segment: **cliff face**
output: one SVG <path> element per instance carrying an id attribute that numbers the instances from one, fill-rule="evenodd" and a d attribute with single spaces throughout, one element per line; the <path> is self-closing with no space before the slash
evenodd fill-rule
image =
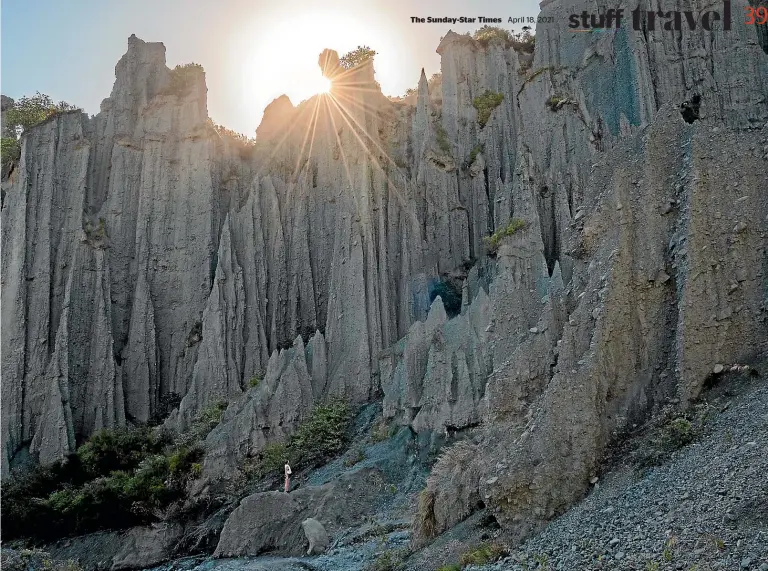
<path id="1" fill-rule="evenodd" d="M 437 49 L 442 58 L 441 99 L 434 99 L 422 74 L 415 105 L 392 103 L 379 93 L 370 62 L 346 74 L 334 68 L 332 96 L 317 96 L 295 107 L 283 97 L 268 106 L 254 148 L 220 135 L 208 124 L 203 72 L 192 72 L 182 87 L 165 65 L 164 46 L 132 38 L 116 69 L 115 87 L 96 118 L 65 112 L 24 134 L 21 160 L 3 186 L 2 282 L 3 476 L 23 449 L 47 463 L 63 457 L 94 430 L 159 417 L 176 395 L 181 399 L 166 425 L 183 428 L 212 401 L 231 400 L 223 422 L 208 436 L 204 481 L 230 478 L 244 458 L 288 434 L 318 399 L 337 394 L 361 403 L 383 393 L 385 416 L 421 432 L 447 432 L 482 424 L 476 443 L 443 459 L 430 484 L 438 530 L 448 528 L 484 501 L 506 525 L 524 533 L 571 503 L 585 487 L 608 440 L 666 401 L 695 398 L 715 364 L 739 362 L 766 350 L 767 218 L 765 157 L 768 143 L 768 60 L 759 30 L 734 19 L 732 30 L 571 32 L 567 16 L 586 7 L 557 0 L 542 10 L 555 23 L 539 27 L 533 59 L 496 40 L 484 45 L 449 31 Z M 495 260 L 488 259 L 483 239 L 515 218 L 525 226 L 502 242 Z M 488 92 L 504 95 L 482 126 L 474 102 Z M 697 2 L 678 2 L 676 10 L 701 9 Z"/>

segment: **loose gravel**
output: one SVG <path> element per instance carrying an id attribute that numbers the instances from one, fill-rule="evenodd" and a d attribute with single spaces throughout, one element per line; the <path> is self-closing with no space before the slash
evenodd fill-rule
<path id="1" fill-rule="evenodd" d="M 661 466 L 642 471 L 630 466 L 620 466 L 596 484 L 585 499 L 504 559 L 492 565 L 465 568 L 485 571 L 582 570 L 631 570 L 648 571 L 679 570 L 690 571 L 739 570 L 768 571 L 768 381 L 758 378 L 741 379 L 733 388 L 737 396 L 716 396 L 711 402 L 715 412 L 697 441 L 677 451 Z"/>

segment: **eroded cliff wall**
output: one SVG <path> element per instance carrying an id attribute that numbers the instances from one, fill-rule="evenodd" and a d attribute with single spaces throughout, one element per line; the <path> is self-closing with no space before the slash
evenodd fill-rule
<path id="1" fill-rule="evenodd" d="M 283 96 L 268 106 L 254 148 L 220 135 L 207 122 L 202 72 L 179 91 L 164 63 L 164 46 L 130 38 L 128 52 L 117 65 L 115 89 L 96 117 L 65 113 L 25 133 L 21 160 L 3 187 L 2 286 L 3 474 L 27 447 L 43 463 L 61 458 L 93 430 L 160 416 L 174 394 L 182 400 L 165 423 L 182 429 L 204 406 L 223 398 L 232 401 L 221 424 L 208 436 L 204 481 L 232 477 L 243 459 L 290 433 L 316 400 L 338 394 L 359 403 L 383 395 L 385 416 L 421 432 L 441 433 L 481 425 L 477 439 L 439 462 L 429 486 L 438 531 L 451 526 L 482 502 L 494 509 L 498 519 L 523 534 L 570 504 L 583 491 L 609 439 L 665 402 L 695 398 L 714 364 L 740 362 L 766 349 L 768 173 L 757 166 L 768 154 L 768 58 L 758 30 L 733 19 L 733 30 L 571 32 L 567 15 L 612 6 L 555 0 L 542 8 L 554 24 L 538 27 L 534 59 L 499 40 L 484 44 L 450 32 L 441 40 L 441 98 L 435 98 L 422 74 L 414 104 L 390 102 L 379 92 L 370 63 L 345 74 L 335 69 L 333 91 L 294 106 Z M 483 239 L 515 218 L 525 223 L 488 259 Z M 482 125 L 474 101 L 488 91 L 504 96 Z M 461 307 L 448 307 L 446 283 L 463 284 Z M 669 8 L 701 10 L 700 3 L 683 1 Z M 696 107 L 689 124 L 679 111 Z M 249 389 L 253 375 L 264 379 Z"/>

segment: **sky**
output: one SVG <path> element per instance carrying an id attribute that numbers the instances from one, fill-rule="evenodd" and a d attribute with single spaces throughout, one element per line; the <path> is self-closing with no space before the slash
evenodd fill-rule
<path id="1" fill-rule="evenodd" d="M 411 17 L 499 17 L 504 21 L 500 26 L 520 31 L 521 24 L 507 24 L 508 17 L 538 15 L 538 0 L 324 0 L 321 5 L 315 0 L 129 0 L 2 0 L 0 15 L 0 92 L 15 99 L 38 91 L 76 105 L 91 114 L 98 113 L 101 101 L 109 96 L 114 80 L 114 66 L 127 49 L 127 40 L 131 33 L 146 41 L 164 42 L 168 67 L 193 61 L 204 66 L 208 90 L 208 113 L 215 122 L 252 137 L 267 103 L 285 93 L 295 105 L 320 90 L 323 82 L 317 62 L 319 53 L 325 48 L 335 49 L 341 55 L 363 44 L 377 51 L 375 62 L 376 77 L 386 95 L 402 95 L 408 87 L 416 87 L 423 66 L 428 76 L 439 71 L 440 59 L 435 50 L 449 28 L 459 33 L 474 31 L 483 24 L 411 24 Z"/>

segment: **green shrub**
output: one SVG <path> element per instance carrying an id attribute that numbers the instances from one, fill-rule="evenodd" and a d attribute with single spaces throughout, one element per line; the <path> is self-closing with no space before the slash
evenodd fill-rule
<path id="1" fill-rule="evenodd" d="M 206 424 L 212 428 L 219 424 L 227 407 L 228 403 L 223 400 L 219 400 L 210 405 L 201 412 L 198 418 L 198 422 Z"/>
<path id="2" fill-rule="evenodd" d="M 260 376 L 259 375 L 255 375 L 249 380 L 248 384 L 249 388 L 253 388 L 258 386 L 262 380 Z"/>
<path id="3" fill-rule="evenodd" d="M 287 459 L 293 467 L 310 467 L 326 461 L 337 455 L 346 448 L 349 440 L 349 429 L 352 419 L 352 410 L 347 401 L 337 398 L 314 407 L 307 418 L 302 422 L 286 443 L 271 443 L 264 447 L 257 456 L 248 463 L 243 470 L 250 479 L 259 479 L 280 473 Z"/>
<path id="4" fill-rule="evenodd" d="M 495 254 L 504 238 L 513 235 L 527 226 L 527 223 L 523 220 L 514 217 L 505 227 L 498 230 L 490 236 L 484 238 L 484 243 L 489 254 Z"/>
<path id="5" fill-rule="evenodd" d="M 90 532 L 106 528 L 122 528 L 158 521 L 159 512 L 184 497 L 186 484 L 189 478 L 200 476 L 204 452 L 200 444 L 201 440 L 220 420 L 227 403 L 219 402 L 204 410 L 188 432 L 173 439 L 166 434 L 152 431 L 146 427 L 102 430 L 94 435 L 64 462 L 44 468 L 37 467 L 24 474 L 15 474 L 3 484 L 2 511 L 3 537 L 10 539 L 20 537 L 54 539 L 65 535 Z"/>
<path id="6" fill-rule="evenodd" d="M 408 548 L 398 548 L 400 549 L 389 550 L 382 552 L 375 561 L 368 565 L 365 569 L 367 571 L 400 571 L 405 569 L 405 560 L 409 553 Z"/>
<path id="7" fill-rule="evenodd" d="M 199 446 L 187 447 L 189 446 L 181 446 L 171 453 L 168 459 L 168 467 L 170 475 L 175 478 L 180 478 L 187 474 L 193 473 L 193 465 L 200 466 L 199 462 L 203 456 L 203 449 Z"/>
<path id="8" fill-rule="evenodd" d="M 674 451 L 690 444 L 694 439 L 696 432 L 691 421 L 682 417 L 671 420 L 665 427 L 662 433 L 662 444 L 664 448 L 669 451 Z"/>
<path id="9" fill-rule="evenodd" d="M 535 46 L 535 37 L 528 29 L 514 35 L 511 30 L 508 30 L 495 26 L 486 25 L 475 31 L 472 37 L 483 46 L 487 46 L 492 40 L 497 40 L 501 42 L 507 47 L 512 47 L 516 52 L 533 53 Z"/>
<path id="10" fill-rule="evenodd" d="M 508 45 L 518 52 L 529 53 L 533 53 L 535 48 L 535 36 L 525 29 L 523 32 L 512 35 Z"/>
<path id="11" fill-rule="evenodd" d="M 374 425 L 371 434 L 371 439 L 373 443 L 377 443 L 382 442 L 388 440 L 391 436 L 391 428 L 387 422 L 383 417 Z"/>
<path id="12" fill-rule="evenodd" d="M 221 422 L 224 413 L 227 407 L 227 402 L 222 400 L 218 400 L 202 410 L 186 432 L 177 436 L 174 443 L 178 446 L 182 446 L 193 447 L 204 440 L 211 431 Z"/>
<path id="13" fill-rule="evenodd" d="M 546 100 L 546 104 L 550 109 L 552 111 L 557 111 L 561 105 L 566 99 L 558 96 L 553 95 Z"/>
<path id="14" fill-rule="evenodd" d="M 25 131 L 59 113 L 80 109 L 75 106 L 63 101 L 55 104 L 50 96 L 37 92 L 32 96 L 25 96 L 15 101 L 11 108 L 5 112 L 3 128 L 3 137 L 15 137 L 18 128 Z"/>
<path id="15" fill-rule="evenodd" d="M 358 447 L 353 454 L 344 461 L 344 466 L 348 468 L 353 466 L 363 461 L 366 457 L 364 451 Z"/>
<path id="16" fill-rule="evenodd" d="M 504 98 L 503 94 L 486 90 L 482 95 L 474 98 L 473 101 L 473 105 L 477 111 L 477 121 L 483 128 L 489 119 L 493 110 L 501 104 Z"/>
<path id="17" fill-rule="evenodd" d="M 25 96 L 15 101 L 4 113 L 3 121 L 2 144 L 0 151 L 1 166 L 3 173 L 8 169 L 12 161 L 17 161 L 20 156 L 21 148 L 18 139 L 18 132 L 23 132 L 59 113 L 78 109 L 77 107 L 63 101 L 55 104 L 50 96 L 38 92 L 32 96 Z"/>
<path id="18" fill-rule="evenodd" d="M 208 126 L 214 130 L 222 137 L 230 138 L 247 147 L 255 144 L 255 138 L 250 138 L 246 135 L 227 128 L 219 124 L 215 123 L 212 119 L 208 118 L 207 120 Z"/>
<path id="19" fill-rule="evenodd" d="M 290 448 L 297 457 L 296 464 L 301 464 L 305 462 L 309 464 L 328 459 L 342 451 L 348 442 L 348 431 L 352 418 L 352 411 L 348 402 L 338 397 L 313 408 L 308 418 L 300 424 L 290 440 Z"/>
<path id="20" fill-rule="evenodd" d="M 474 32 L 473 39 L 486 46 L 494 39 L 502 41 L 506 46 L 512 39 L 512 35 L 510 31 L 496 26 L 485 25 Z"/>
<path id="21" fill-rule="evenodd" d="M 169 441 L 155 435 L 151 430 L 145 427 L 135 428 L 106 429 L 98 432 L 91 436 L 89 440 L 78 449 L 76 453 L 81 462 L 84 469 L 93 477 L 109 474 L 114 471 L 134 469 L 146 457 L 151 454 L 160 452 Z"/>
<path id="22" fill-rule="evenodd" d="M 447 564 L 438 568 L 436 571 L 461 571 L 461 566 L 458 564 Z"/>
<path id="23" fill-rule="evenodd" d="M 195 79 L 200 73 L 204 71 L 202 65 L 193 62 L 188 64 L 177 65 L 174 69 L 170 71 L 170 80 L 165 92 L 179 96 L 186 94 L 193 87 Z"/>
<path id="24" fill-rule="evenodd" d="M 474 565 L 483 565 L 495 562 L 507 553 L 506 549 L 499 543 L 493 543 L 485 542 L 461 555 L 460 562 L 461 566 Z"/>
<path id="25" fill-rule="evenodd" d="M 351 69 L 358 66 L 376 55 L 376 52 L 367 46 L 358 46 L 358 48 L 347 53 L 340 58 L 339 59 L 339 63 L 343 69 Z"/>
<path id="26" fill-rule="evenodd" d="M 14 137 L 1 137 L 0 157 L 2 161 L 2 169 L 4 173 L 7 170 L 11 162 L 19 161 L 21 150 L 20 142 Z"/>
<path id="27" fill-rule="evenodd" d="M 629 454 L 634 464 L 640 468 L 648 468 L 659 465 L 665 461 L 672 453 L 694 442 L 704 430 L 712 410 L 707 403 L 699 403 L 678 416 L 663 416 L 663 422 L 642 436 Z"/>
<path id="28" fill-rule="evenodd" d="M 468 164 L 471 166 L 474 162 L 476 159 L 478 154 L 482 152 L 484 150 L 484 146 L 481 144 L 479 144 L 474 147 L 470 153 L 468 161 Z"/>
<path id="29" fill-rule="evenodd" d="M 81 566 L 74 561 L 70 560 L 59 560 L 53 559 L 49 553 L 38 549 L 11 549 L 4 547 L 0 553 L 2 559 L 0 566 L 4 571 L 83 571 Z"/>
<path id="30" fill-rule="evenodd" d="M 246 464 L 244 468 L 246 474 L 249 479 L 259 480 L 267 476 L 276 475 L 281 472 L 286 460 L 293 463 L 293 459 L 290 451 L 285 443 L 270 443 L 265 446 L 254 459 Z"/>
<path id="31" fill-rule="evenodd" d="M 451 144 L 448 138 L 447 133 L 441 124 L 437 122 L 436 127 L 436 140 L 439 147 L 442 152 L 449 155 L 451 154 Z"/>

